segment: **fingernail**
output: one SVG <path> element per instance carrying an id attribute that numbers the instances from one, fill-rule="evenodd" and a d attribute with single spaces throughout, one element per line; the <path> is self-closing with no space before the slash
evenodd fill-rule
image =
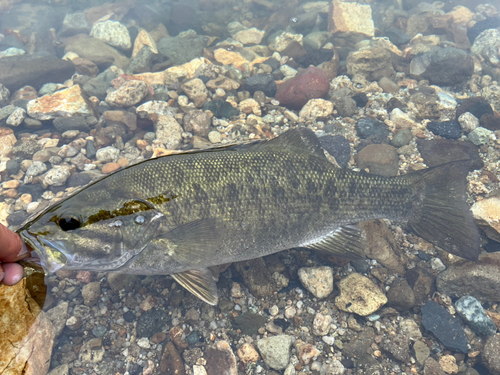
<path id="1" fill-rule="evenodd" d="M 23 241 L 22 243 L 22 247 L 18 255 L 18 257 L 25 255 L 29 253 L 28 249 L 25 243 Z"/>
<path id="2" fill-rule="evenodd" d="M 23 275 L 21 274 L 17 274 L 13 276 L 11 280 L 12 284 L 16 284 L 22 279 Z"/>

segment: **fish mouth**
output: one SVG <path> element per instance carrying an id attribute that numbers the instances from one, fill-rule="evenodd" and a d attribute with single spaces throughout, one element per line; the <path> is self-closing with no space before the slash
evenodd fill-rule
<path id="1" fill-rule="evenodd" d="M 41 239 L 25 230 L 19 233 L 21 237 L 33 250 L 40 260 L 40 263 L 46 274 L 54 273 L 69 263 L 65 254 L 66 250 L 66 247 L 62 241 L 52 241 L 45 239 Z"/>

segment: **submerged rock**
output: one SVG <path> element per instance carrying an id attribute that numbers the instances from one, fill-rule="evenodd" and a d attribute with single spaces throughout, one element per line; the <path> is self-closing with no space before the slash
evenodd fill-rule
<path id="1" fill-rule="evenodd" d="M 487 336 L 495 334 L 497 330 L 497 328 L 495 324 L 492 320 L 486 313 L 484 309 L 480 303 L 477 299 L 471 296 L 464 296 L 459 299 L 455 304 L 457 312 L 467 323 L 474 331 L 481 335 L 487 335 Z"/>

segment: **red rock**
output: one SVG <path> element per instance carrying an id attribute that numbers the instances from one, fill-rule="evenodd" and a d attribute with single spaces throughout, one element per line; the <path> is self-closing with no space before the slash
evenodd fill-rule
<path id="1" fill-rule="evenodd" d="M 81 281 L 86 284 L 90 283 L 92 281 L 93 277 L 92 278 L 93 274 L 91 272 L 87 271 L 78 271 L 77 276 L 76 274 L 76 279 Z"/>
<path id="2" fill-rule="evenodd" d="M 330 84 L 326 73 L 322 70 L 315 67 L 310 67 L 293 77 L 279 85 L 275 98 L 279 100 L 280 104 L 288 108 L 298 110 L 311 99 L 318 98 L 325 98 L 330 88 Z"/>

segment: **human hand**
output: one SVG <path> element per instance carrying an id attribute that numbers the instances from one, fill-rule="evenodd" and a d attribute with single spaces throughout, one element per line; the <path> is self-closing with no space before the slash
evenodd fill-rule
<path id="1" fill-rule="evenodd" d="M 26 246 L 18 234 L 11 231 L 0 223 L 0 283 L 3 283 L 7 285 L 14 285 L 22 279 L 23 275 L 23 267 L 16 262 L 28 256 L 29 252 Z"/>

